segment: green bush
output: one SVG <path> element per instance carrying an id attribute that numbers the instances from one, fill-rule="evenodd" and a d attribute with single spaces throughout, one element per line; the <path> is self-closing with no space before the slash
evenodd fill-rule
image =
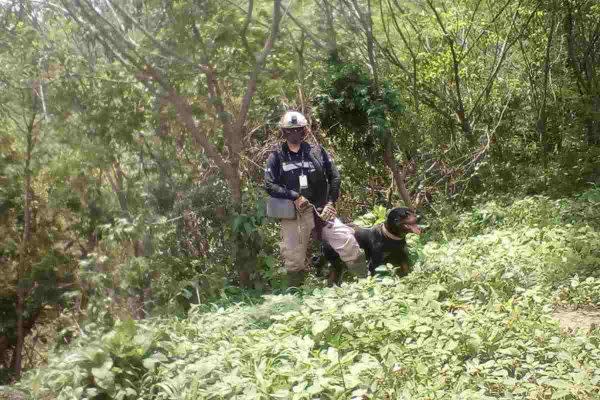
<path id="1" fill-rule="evenodd" d="M 556 323 L 549 319 L 543 292 L 536 289 L 518 291 L 508 300 L 489 299 L 487 303 L 472 301 L 440 284 L 414 285 L 386 277 L 381 283 L 371 279 L 338 288 L 317 291 L 300 302 L 294 296 L 273 296 L 260 306 L 235 306 L 208 313 L 192 311 L 187 321 L 164 319 L 141 323 L 123 322 L 108 334 L 72 349 L 51 360 L 48 368 L 32 373 L 23 384 L 36 399 L 51 394 L 61 399 L 78 398 L 166 399 L 233 398 L 244 399 L 277 398 L 288 399 L 368 397 L 375 398 L 478 398 L 519 397 L 532 393 L 575 399 L 591 399 L 597 396 L 600 379 L 600 353 L 598 332 L 591 336 L 562 336 Z"/>
<path id="2" fill-rule="evenodd" d="M 432 232 L 432 238 L 436 240 L 458 238 L 466 238 L 477 235 L 489 233 L 497 229 L 519 229 L 527 227 L 537 227 L 542 228 L 551 226 L 574 225 L 589 225 L 597 229 L 600 225 L 600 186 L 596 186 L 574 198 L 553 200 L 545 196 L 532 196 L 512 201 L 505 198 L 487 202 L 481 206 L 475 206 L 470 212 L 457 213 L 455 209 L 448 208 L 442 211 L 443 217 L 433 220 L 429 230 Z"/>
<path id="3" fill-rule="evenodd" d="M 599 304 L 600 233 L 588 221 L 599 213 L 593 206 L 597 195 L 592 191 L 571 200 L 555 201 L 540 197 L 526 198 L 504 208 L 492 203 L 460 216 L 461 221 L 447 240 L 431 241 L 410 234 L 408 240 L 418 260 L 413 273 L 400 280 L 391 276 L 372 278 L 334 288 L 308 290 L 299 295 L 265 296 L 254 304 L 251 297 L 241 304 L 191 306 L 187 319 L 155 318 L 140 322 L 120 321 L 107 333 L 81 335 L 70 348 L 54 355 L 46 368 L 30 372 L 20 385 L 32 398 L 85 399 L 302 399 L 325 398 L 471 399 L 524 398 L 553 399 L 597 399 L 600 395 L 600 331 L 563 333 L 550 313 L 556 304 Z M 360 220 L 367 225 L 378 221 L 386 214 L 384 209 L 378 208 Z M 451 226 L 446 219 L 437 226 Z"/>
<path id="4" fill-rule="evenodd" d="M 596 277 L 588 277 L 584 280 L 582 282 L 577 274 L 571 280 L 569 284 L 563 285 L 556 291 L 556 302 L 560 304 L 581 305 L 585 305 L 600 306 L 600 278 Z"/>

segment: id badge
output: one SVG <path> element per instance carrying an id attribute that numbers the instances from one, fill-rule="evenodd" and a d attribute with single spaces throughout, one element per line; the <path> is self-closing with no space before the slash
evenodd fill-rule
<path id="1" fill-rule="evenodd" d="M 308 187 L 308 183 L 307 176 L 303 174 L 299 176 L 299 185 L 300 189 L 307 189 Z"/>

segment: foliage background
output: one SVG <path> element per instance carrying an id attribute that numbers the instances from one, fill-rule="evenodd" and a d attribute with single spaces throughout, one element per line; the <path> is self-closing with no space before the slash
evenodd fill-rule
<path id="1" fill-rule="evenodd" d="M 58 394 L 69 386 L 81 396 L 140 396 L 180 386 L 156 386 L 179 375 L 176 358 L 189 354 L 165 344 L 206 334 L 208 355 L 222 339 L 210 329 L 197 333 L 194 323 L 211 319 L 209 303 L 256 301 L 256 293 L 280 293 L 286 285 L 279 259 L 277 224 L 264 217 L 263 165 L 270 149 L 280 140 L 276 122 L 283 111 L 296 108 L 310 117 L 311 141 L 325 145 L 342 171 L 342 198 L 337 208 L 343 220 L 358 219 L 367 224 L 380 220 L 388 208 L 406 201 L 402 186 L 430 229 L 414 243 L 415 274 L 401 282 L 408 292 L 370 282 L 356 285 L 358 293 L 396 302 L 400 311 L 389 320 L 401 320 L 417 303 L 425 308 L 415 314 L 431 334 L 460 324 L 443 312 L 473 311 L 464 324 L 474 336 L 485 323 L 500 327 L 525 314 L 513 337 L 533 337 L 553 352 L 560 345 L 568 349 L 567 364 L 597 365 L 597 336 L 564 338 L 547 319 L 549 304 L 598 305 L 597 205 L 600 180 L 600 7 L 590 0 L 476 0 L 442 1 L 419 0 L 209 1 L 20 1 L 0 2 L 0 316 L 0 383 L 14 382 L 24 370 L 49 363 L 48 375 L 36 371 L 28 378 L 41 392 Z M 525 388 L 509 380 L 516 372 L 500 362 L 486 366 L 497 372 L 499 381 L 486 380 L 477 365 L 467 382 L 457 382 L 457 369 L 443 382 L 430 382 L 414 359 L 398 370 L 368 344 L 348 344 L 348 368 L 364 356 L 370 378 L 386 373 L 378 389 L 344 385 L 331 344 L 343 328 L 341 319 L 324 309 L 313 315 L 309 305 L 285 297 L 272 303 L 307 312 L 282 317 L 286 330 L 302 337 L 301 324 L 327 317 L 327 348 L 292 342 L 281 346 L 301 350 L 317 371 L 328 370 L 326 393 L 377 390 L 414 394 L 422 390 L 473 390 L 485 397 L 517 390 L 538 390 L 541 396 L 592 396 L 596 377 L 546 360 L 545 370 L 566 375 L 569 383 L 545 382 L 536 374 L 535 387 Z M 484 365 L 493 351 L 517 348 L 510 337 L 500 344 L 461 336 L 448 368 L 457 368 L 476 358 Z M 258 370 L 267 388 L 276 391 L 293 381 L 303 393 L 301 377 L 273 375 L 266 357 L 251 362 L 240 356 L 242 381 L 217 389 L 230 394 Z M 265 317 L 249 316 L 239 328 L 247 338 L 258 323 L 257 343 L 265 344 L 257 354 L 274 351 L 267 343 L 281 328 Z M 375 312 L 367 305 L 355 316 L 366 324 L 355 335 L 404 335 L 405 328 L 380 327 L 386 317 L 369 324 L 360 319 Z M 257 306 L 257 310 L 233 307 L 213 322 L 215 328 L 248 313 L 271 313 Z M 353 288 L 314 293 L 315 298 L 346 304 Z M 429 285 L 443 287 L 431 304 L 414 296 Z M 66 373 L 64 356 L 71 351 L 78 368 Z M 410 375 L 410 385 L 401 389 L 391 377 Z M 164 321 L 175 332 L 166 339 L 159 327 Z M 128 343 L 141 330 L 149 332 L 140 343 Z M 590 358 L 572 360 L 583 345 Z M 434 353 L 426 369 L 444 364 Z M 401 351 L 416 351 L 405 342 Z M 221 374 L 235 373 L 221 366 Z"/>

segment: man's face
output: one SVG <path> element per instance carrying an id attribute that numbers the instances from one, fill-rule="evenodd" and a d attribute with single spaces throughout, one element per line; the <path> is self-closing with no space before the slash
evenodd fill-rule
<path id="1" fill-rule="evenodd" d="M 296 128 L 286 128 L 282 129 L 282 130 L 284 137 L 289 143 L 297 145 L 301 143 L 304 139 L 305 133 L 304 127 L 298 127 Z"/>

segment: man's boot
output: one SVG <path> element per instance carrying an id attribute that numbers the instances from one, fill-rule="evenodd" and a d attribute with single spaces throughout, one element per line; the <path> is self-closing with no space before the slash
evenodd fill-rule
<path id="1" fill-rule="evenodd" d="M 368 275 L 368 268 L 364 251 L 361 251 L 360 256 L 352 262 L 347 262 L 348 271 L 359 278 L 366 278 Z"/>
<path id="2" fill-rule="evenodd" d="M 302 270 L 300 271 L 289 271 L 287 272 L 288 284 L 288 288 L 299 288 L 303 284 L 306 277 L 306 271 Z"/>

